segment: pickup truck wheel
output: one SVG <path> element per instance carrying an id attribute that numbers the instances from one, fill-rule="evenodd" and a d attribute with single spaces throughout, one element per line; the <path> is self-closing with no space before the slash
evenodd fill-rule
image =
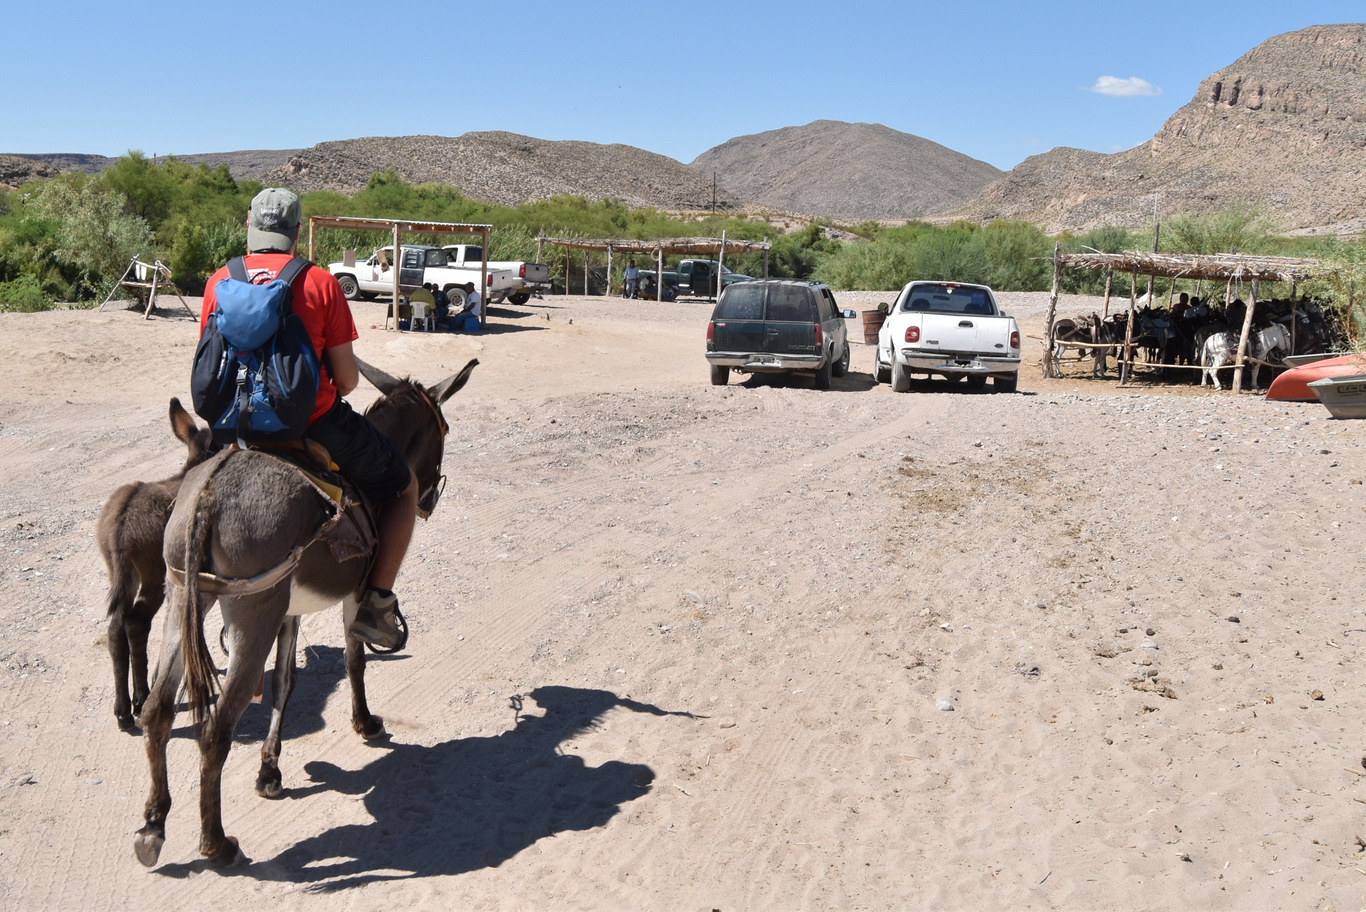
<path id="1" fill-rule="evenodd" d="M 457 312 L 465 306 L 466 298 L 464 290 L 457 287 L 448 290 L 447 292 L 450 302 L 450 309 Z"/>
<path id="2" fill-rule="evenodd" d="M 355 301 L 361 297 L 359 286 L 355 278 L 349 275 L 340 275 L 337 279 L 344 297 L 348 300 Z"/>
<path id="3" fill-rule="evenodd" d="M 910 376 L 905 366 L 899 361 L 893 361 L 890 371 L 890 382 L 892 390 L 899 393 L 909 392 L 910 387 Z"/>
<path id="4" fill-rule="evenodd" d="M 711 385 L 723 386 L 727 385 L 730 373 L 729 367 L 718 365 L 710 365 Z"/>
<path id="5" fill-rule="evenodd" d="M 874 366 L 873 375 L 876 383 L 887 383 L 890 379 L 890 367 L 882 362 L 880 358 L 880 348 L 875 348 L 874 353 Z"/>
<path id="6" fill-rule="evenodd" d="M 823 366 L 816 371 L 814 382 L 815 389 L 826 390 L 830 388 L 833 365 L 831 361 L 827 359 Z"/>
<path id="7" fill-rule="evenodd" d="M 530 293 L 516 293 L 508 296 L 508 302 L 514 305 L 520 306 L 526 304 L 530 298 Z"/>
<path id="8" fill-rule="evenodd" d="M 1017 391 L 1018 379 L 1018 375 L 1012 375 L 1008 377 L 998 376 L 993 379 L 993 391 L 999 393 L 1014 393 Z"/>
<path id="9" fill-rule="evenodd" d="M 836 377 L 842 377 L 846 375 L 850 364 L 851 354 L 849 346 L 846 342 L 843 350 L 843 354 L 840 360 L 835 363 L 832 368 L 832 375 Z"/>
<path id="10" fill-rule="evenodd" d="M 967 375 L 967 383 L 970 389 L 977 390 L 981 390 L 985 388 L 987 379 L 985 375 Z"/>

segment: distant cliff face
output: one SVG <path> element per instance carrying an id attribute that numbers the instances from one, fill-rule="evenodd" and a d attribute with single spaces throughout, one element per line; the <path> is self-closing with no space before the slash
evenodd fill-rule
<path id="1" fill-rule="evenodd" d="M 1155 201 L 1162 211 L 1209 211 L 1239 200 L 1266 205 L 1285 230 L 1362 230 L 1366 197 L 1366 24 L 1313 27 L 1271 38 L 1202 82 L 1194 98 L 1169 118 L 1150 142 L 1112 156 L 1059 148 L 1023 162 L 958 213 L 981 218 L 1008 216 L 1037 220 L 1052 230 L 1083 229 L 1106 223 L 1134 226 L 1150 223 Z"/>
<path id="2" fill-rule="evenodd" d="M 1002 174 L 998 169 L 933 142 L 877 124 L 852 124 L 826 120 L 732 139 L 701 154 L 690 166 L 709 180 L 714 173 L 718 182 L 748 201 L 782 210 L 854 220 L 916 218 L 964 204 Z"/>

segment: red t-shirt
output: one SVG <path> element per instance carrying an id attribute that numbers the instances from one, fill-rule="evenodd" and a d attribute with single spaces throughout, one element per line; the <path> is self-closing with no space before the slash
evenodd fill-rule
<path id="1" fill-rule="evenodd" d="M 328 348 L 356 341 L 358 335 L 348 303 L 334 277 L 326 269 L 311 267 L 295 283 L 291 309 L 303 321 L 322 366 L 316 406 L 310 418 L 310 424 L 330 409 L 338 395 L 322 355 Z M 288 254 L 276 253 L 248 254 L 245 259 L 248 273 L 256 284 L 264 284 L 274 279 L 291 258 Z M 216 309 L 215 285 L 229 274 L 225 265 L 210 277 L 205 289 L 200 321 L 201 335 L 208 316 Z"/>

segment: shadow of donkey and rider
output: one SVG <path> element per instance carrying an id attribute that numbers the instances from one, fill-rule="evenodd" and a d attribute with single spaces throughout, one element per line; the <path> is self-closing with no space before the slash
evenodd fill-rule
<path id="1" fill-rule="evenodd" d="M 592 768 L 579 757 L 561 752 L 560 745 L 597 726 L 605 713 L 617 707 L 658 716 L 699 718 L 688 712 L 669 711 L 604 691 L 560 686 L 540 686 L 527 694 L 544 713 L 538 716 L 523 712 L 523 696 L 510 698 L 516 726 L 496 736 L 455 739 L 431 746 L 386 743 L 382 755 L 359 770 L 346 770 L 320 759 L 304 764 L 312 784 L 286 790 L 285 802 L 328 791 L 361 796 L 373 822 L 341 824 L 300 842 L 277 855 L 226 873 L 311 885 L 311 890 L 331 892 L 377 882 L 462 873 L 497 866 L 547 836 L 603 826 L 628 803 L 650 792 L 655 774 L 647 765 L 612 760 Z M 161 872 L 175 877 L 177 865 L 168 865 Z"/>

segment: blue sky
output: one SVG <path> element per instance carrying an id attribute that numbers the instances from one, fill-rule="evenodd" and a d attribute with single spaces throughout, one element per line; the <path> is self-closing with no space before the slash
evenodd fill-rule
<path id="1" fill-rule="evenodd" d="M 1272 35 L 1312 25 L 1366 20 L 1366 4 L 1355 2 L 1218 2 L 1201 0 L 1101 3 L 949 0 L 871 3 L 694 0 L 677 4 L 594 2 L 373 3 L 301 0 L 272 7 L 133 0 L 120 3 L 75 0 L 55 8 L 33 2 L 10 5 L 0 70 L 8 90 L 0 115 L 0 153 L 77 152 L 117 156 L 136 148 L 149 155 L 292 148 L 363 136 L 455 135 L 474 130 L 504 130 L 541 138 L 629 144 L 686 162 L 730 138 L 823 119 L 876 123 L 923 137 L 1005 170 L 1057 145 L 1111 153 L 1142 143 L 1194 95 L 1200 81 Z"/>

